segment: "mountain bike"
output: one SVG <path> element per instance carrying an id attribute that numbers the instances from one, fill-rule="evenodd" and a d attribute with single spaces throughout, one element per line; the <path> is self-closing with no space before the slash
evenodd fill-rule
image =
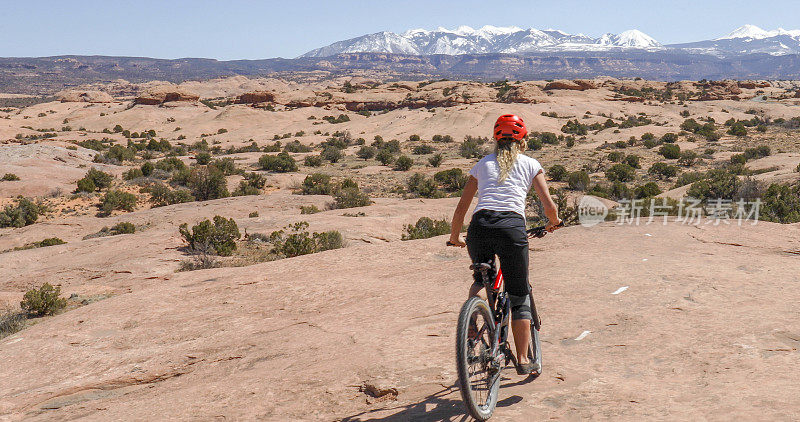
<path id="1" fill-rule="evenodd" d="M 517 364 L 517 360 L 513 353 L 508 340 L 511 318 L 511 305 L 509 297 L 504 287 L 502 271 L 498 268 L 493 280 L 491 275 L 493 266 L 489 263 L 476 262 L 469 266 L 483 283 L 488 300 L 476 296 L 468 299 L 463 305 L 459 314 L 456 341 L 456 353 L 457 369 L 461 394 L 470 415 L 477 420 L 484 421 L 491 417 L 498 400 L 501 372 L 510 363 Z M 531 328 L 531 340 L 528 347 L 528 357 L 534 364 L 534 372 L 529 375 L 535 377 L 542 373 L 541 347 L 539 337 L 541 321 L 536 309 L 531 288 L 530 298 L 532 315 Z M 548 233 L 543 225 L 527 230 L 528 237 L 542 238 Z M 448 246 L 453 244 L 447 241 Z"/>

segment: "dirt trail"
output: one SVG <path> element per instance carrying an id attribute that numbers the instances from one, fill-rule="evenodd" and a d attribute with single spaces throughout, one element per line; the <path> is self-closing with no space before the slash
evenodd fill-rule
<path id="1" fill-rule="evenodd" d="M 381 420 L 463 420 L 458 391 L 454 388 L 454 322 L 470 278 L 465 251 L 443 247 L 444 237 L 417 241 L 367 244 L 248 267 L 214 269 L 172 274 L 168 279 L 50 318 L 0 342 L 0 360 L 14 364 L 0 366 L 0 416 L 4 419 L 59 420 L 81 417 L 91 420 L 152 419 Z M 582 419 L 755 419 L 790 420 L 799 418 L 800 329 L 794 304 L 800 302 L 797 254 L 800 226 L 760 223 L 756 226 L 608 226 L 569 228 L 532 243 L 531 271 L 542 316 L 545 372 L 539 379 L 526 383 L 509 371 L 495 420 Z M 360 391 L 367 384 L 399 391 L 378 400 Z"/>

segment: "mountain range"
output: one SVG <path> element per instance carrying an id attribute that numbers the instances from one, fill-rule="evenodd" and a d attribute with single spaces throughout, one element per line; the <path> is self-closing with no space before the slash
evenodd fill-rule
<path id="1" fill-rule="evenodd" d="M 745 25 L 720 38 L 680 44 L 663 44 L 641 31 L 633 29 L 617 34 L 608 33 L 598 37 L 592 37 L 582 34 L 571 34 L 555 29 L 524 29 L 517 27 L 499 27 L 487 25 L 477 29 L 465 25 L 452 30 L 440 27 L 434 30 L 412 29 L 401 34 L 384 31 L 337 42 L 305 53 L 299 57 L 327 57 L 347 53 L 386 53 L 412 55 L 451 55 L 500 53 L 517 54 L 551 52 L 614 52 L 635 50 L 657 52 L 661 51 L 682 52 L 693 54 L 708 54 L 720 57 L 727 57 L 763 53 L 774 55 L 800 54 L 800 30 L 787 30 L 781 29 L 767 31 L 753 25 Z"/>

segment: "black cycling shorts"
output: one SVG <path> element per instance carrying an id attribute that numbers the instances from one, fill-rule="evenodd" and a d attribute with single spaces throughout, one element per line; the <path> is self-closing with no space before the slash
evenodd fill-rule
<path id="1" fill-rule="evenodd" d="M 468 251 L 472 262 L 481 262 L 490 264 L 494 268 L 495 254 L 499 259 L 506 290 L 509 294 L 512 306 L 512 319 L 532 319 L 529 296 L 530 288 L 528 277 L 529 251 L 524 217 L 516 212 L 508 211 L 498 211 L 482 209 L 474 213 L 467 232 L 466 242 Z M 475 283 L 483 285 L 477 273 Z"/>

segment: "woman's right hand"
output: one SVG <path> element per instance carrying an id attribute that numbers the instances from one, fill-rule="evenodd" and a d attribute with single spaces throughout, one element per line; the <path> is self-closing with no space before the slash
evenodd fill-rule
<path id="1" fill-rule="evenodd" d="M 549 221 L 545 228 L 548 232 L 552 232 L 558 229 L 563 227 L 563 220 L 559 219 L 558 220 L 555 224 L 551 221 Z"/>

